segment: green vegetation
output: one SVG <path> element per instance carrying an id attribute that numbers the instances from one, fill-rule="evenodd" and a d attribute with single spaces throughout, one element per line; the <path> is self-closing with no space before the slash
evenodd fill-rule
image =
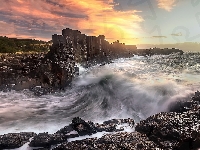
<path id="1" fill-rule="evenodd" d="M 23 39 L 11 38 L 0 36 L 0 53 L 7 53 L 24 52 L 45 52 L 49 50 L 49 45 L 50 47 L 51 43 L 50 41 L 48 42 L 32 39 Z"/>

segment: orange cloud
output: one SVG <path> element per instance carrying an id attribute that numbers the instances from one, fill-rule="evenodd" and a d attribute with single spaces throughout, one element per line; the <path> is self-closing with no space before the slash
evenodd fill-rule
<path id="1" fill-rule="evenodd" d="M 0 34 L 5 35 L 5 36 L 9 34 L 11 34 L 15 32 L 15 28 L 13 24 L 9 24 L 3 21 L 0 21 Z"/>
<path id="2" fill-rule="evenodd" d="M 134 39 L 139 35 L 139 30 L 141 30 L 140 26 L 140 22 L 144 21 L 143 20 L 140 16 L 136 14 L 138 12 L 134 11 L 125 11 L 125 12 L 113 10 L 113 6 L 108 3 L 104 3 L 103 1 L 91 1 L 90 6 L 93 6 L 91 7 L 86 6 L 88 5 L 84 5 L 80 6 L 83 8 L 83 7 L 87 8 L 88 19 L 84 19 L 79 21 L 78 26 L 78 28 L 83 29 L 92 29 L 94 35 L 104 34 L 107 38 L 111 42 L 118 39 L 122 42 L 124 42 L 127 44 L 132 44 L 136 42 L 138 42 L 139 41 Z"/>
<path id="3" fill-rule="evenodd" d="M 5 22 L 1 21 L 0 22 L 0 35 L 6 36 L 12 38 L 16 38 L 23 39 L 21 38 L 34 39 L 46 41 L 50 41 L 48 40 L 50 39 L 46 38 L 37 37 L 33 35 L 32 36 L 23 34 L 18 34 L 14 25 L 15 24 L 9 24 Z"/>
<path id="4" fill-rule="evenodd" d="M 157 0 L 158 4 L 158 7 L 162 9 L 165 9 L 167 11 L 171 11 L 174 6 L 176 6 L 176 4 L 177 0 Z"/>
<path id="5" fill-rule="evenodd" d="M 124 42 L 127 44 L 135 44 L 139 42 L 137 38 L 141 29 L 140 24 L 143 20 L 138 11 L 117 11 L 113 9 L 113 0 L 107 0 L 109 1 L 101 0 L 82 0 L 78 1 L 70 0 L 38 0 L 37 2 L 33 1 L 21 0 L 11 0 L 8 2 L 4 1 L 0 8 L 0 12 L 2 12 L 11 20 L 9 23 L 7 20 L 8 25 L 11 22 L 15 25 L 15 30 L 21 29 L 17 33 L 20 34 L 21 30 L 23 31 L 22 35 L 31 36 L 29 31 L 32 29 L 35 33 L 35 37 L 39 38 L 40 36 L 39 30 L 45 30 L 49 32 L 49 40 L 52 33 L 61 33 L 62 29 L 67 27 L 80 30 L 89 35 L 95 35 L 104 34 L 110 42 L 118 39 L 122 42 Z M 12 36 L 16 33 L 13 30 Z M 43 32 L 44 31 L 40 31 L 42 35 Z"/>

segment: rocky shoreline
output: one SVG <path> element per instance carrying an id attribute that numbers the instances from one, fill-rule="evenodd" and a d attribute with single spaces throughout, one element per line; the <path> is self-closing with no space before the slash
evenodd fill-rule
<path id="1" fill-rule="evenodd" d="M 75 63 L 73 51 L 72 46 L 68 42 L 67 46 L 59 45 L 52 45 L 50 49 L 52 49 L 47 53 L 22 54 L 4 54 L 0 56 L 0 90 L 2 91 L 15 90 L 19 90 L 28 89 L 32 91 L 37 95 L 47 94 L 55 91 L 64 89 L 64 87 L 68 86 L 72 80 L 78 73 L 78 68 Z"/>
<path id="2" fill-rule="evenodd" d="M 103 124 L 94 123 L 90 121 L 85 121 L 78 117 L 74 118 L 70 124 L 59 130 L 55 134 L 41 133 L 37 134 L 32 132 L 18 133 L 11 133 L 0 136 L 0 149 L 5 149 L 16 148 L 20 147 L 25 143 L 30 141 L 29 146 L 35 149 L 45 150 L 46 149 L 60 150 L 95 149 L 122 149 L 120 150 L 129 149 L 160 149 L 167 150 L 165 149 L 184 150 L 190 150 L 188 149 L 197 150 L 200 146 L 200 93 L 198 90 L 190 100 L 186 101 L 180 101 L 173 104 L 170 108 L 170 112 L 162 112 L 149 117 L 145 120 L 139 121 L 141 122 L 135 124 L 134 120 L 129 118 L 127 119 L 114 119 L 107 121 L 103 122 Z M 108 133 L 99 138 L 90 138 L 68 142 L 68 139 L 88 135 L 92 135 L 103 131 Z M 118 126 L 125 124 L 136 130 L 133 132 L 125 132 L 123 127 L 118 128 Z"/>
<path id="3" fill-rule="evenodd" d="M 21 147 L 28 142 L 30 147 L 34 149 L 70 150 L 85 149 L 142 149 L 195 149 L 200 147 L 200 126 L 200 113 L 199 111 L 200 93 L 196 92 L 194 97 L 190 100 L 186 102 L 178 102 L 172 105 L 170 112 L 163 112 L 152 116 L 136 124 L 135 124 L 133 119 L 114 119 L 106 121 L 102 124 L 94 123 L 90 121 L 85 121 L 78 117 L 73 119 L 71 123 L 53 134 L 45 133 L 41 133 L 37 134 L 33 132 L 10 133 L 2 135 L 0 135 L 0 149 L 12 149 Z M 0 56 L 0 91 L 29 89 L 39 96 L 45 94 L 54 92 L 58 90 L 62 90 L 67 86 L 69 86 L 74 77 L 78 74 L 79 70 L 76 64 L 79 63 L 87 67 L 96 64 L 104 65 L 106 63 L 110 63 L 112 59 L 115 59 L 121 57 L 132 57 L 134 52 L 129 49 L 128 50 L 124 44 L 119 43 L 119 41 L 109 44 L 102 35 L 98 37 L 90 36 L 88 37 L 76 30 L 64 29 L 62 35 L 53 35 L 53 43 L 48 53 L 22 54 L 6 54 Z M 103 135 L 101 138 L 89 138 L 87 139 L 68 142 L 69 139 L 89 135 L 93 135 L 100 132 L 111 133 Z M 136 131 L 133 132 L 125 132 L 123 126 L 126 125 Z M 144 51 L 144 55 L 148 54 L 153 55 L 156 51 L 150 54 L 149 50 Z M 171 53 L 180 51 L 175 49 L 169 52 Z"/>
<path id="4" fill-rule="evenodd" d="M 110 44 L 109 42 L 105 40 L 105 35 L 93 36 L 88 36 L 84 34 L 77 30 L 67 28 L 62 30 L 62 35 L 58 35 L 56 34 L 52 35 L 52 46 L 50 46 L 50 51 L 46 53 L 24 54 L 4 54 L 0 55 L 0 91 L 15 90 L 19 90 L 28 89 L 32 91 L 37 95 L 41 95 L 65 89 L 65 87 L 69 86 L 74 77 L 79 74 L 79 69 L 76 64 L 81 64 L 82 66 L 87 67 L 98 64 L 103 65 L 107 63 L 111 63 L 113 59 L 122 58 L 133 57 L 134 54 L 140 55 L 149 56 L 156 54 L 162 55 L 167 55 L 173 53 L 178 53 L 183 54 L 183 51 L 176 49 L 157 49 L 137 50 L 137 47 L 134 45 L 126 45 L 117 41 Z"/>

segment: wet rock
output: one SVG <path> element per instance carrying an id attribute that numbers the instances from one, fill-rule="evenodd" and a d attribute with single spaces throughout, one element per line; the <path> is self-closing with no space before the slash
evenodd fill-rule
<path id="1" fill-rule="evenodd" d="M 78 117 L 74 118 L 73 117 L 72 123 L 73 124 L 71 124 L 74 130 L 78 132 L 78 134 L 82 136 L 83 135 L 90 135 L 97 132 L 93 122 L 89 121 L 90 122 L 87 122 L 82 119 Z"/>
<path id="2" fill-rule="evenodd" d="M 50 147 L 51 140 L 50 139 L 50 135 L 47 133 L 41 133 L 39 134 L 33 138 L 29 145 L 32 147 Z"/>
<path id="3" fill-rule="evenodd" d="M 200 92 L 198 91 L 196 92 L 195 92 L 194 96 L 191 96 L 193 97 L 189 100 L 185 101 L 179 101 L 171 103 L 171 105 L 169 107 L 169 112 L 177 112 L 181 113 L 186 112 L 190 110 L 192 110 L 198 108 L 198 107 L 200 103 Z"/>
<path id="4" fill-rule="evenodd" d="M 42 62 L 42 64 L 40 64 L 40 68 L 38 72 L 39 75 L 42 80 L 42 83 L 46 83 L 46 84 L 50 85 L 55 88 L 63 88 L 69 84 L 74 76 L 75 76 L 75 69 L 74 52 L 73 47 L 70 41 L 71 40 L 67 40 L 63 43 L 55 44 L 54 43 L 50 49 L 50 53 L 49 51 Z"/>
<path id="5" fill-rule="evenodd" d="M 0 136 L 0 149 L 12 149 L 21 147 L 22 145 L 29 141 L 30 138 L 36 135 L 35 133 L 31 132 L 22 132 L 20 133 L 12 133 L 1 135 Z"/>
<path id="6" fill-rule="evenodd" d="M 62 150 L 91 149 L 122 149 L 120 150 L 129 149 L 172 149 L 181 150 L 196 149 L 200 148 L 200 107 L 198 99 L 200 95 L 198 91 L 197 91 L 190 101 L 185 101 L 187 106 L 189 109 L 182 111 L 167 112 L 163 112 L 153 115 L 142 121 L 134 125 L 134 120 L 129 118 L 127 119 L 114 119 L 102 122 L 103 124 L 94 123 L 90 121 L 86 121 L 78 117 L 74 118 L 71 124 L 59 130 L 55 134 L 41 133 L 36 135 L 30 143 L 30 146 L 37 147 L 49 148 L 50 146 L 54 146 L 53 150 L 57 150 L 64 149 Z M 107 134 L 98 139 L 99 138 L 90 138 L 82 140 L 70 142 L 67 142 L 67 139 L 70 138 L 85 135 L 90 135 L 101 131 L 114 132 L 111 134 Z M 7 138 L 2 136 L 0 141 L 6 141 L 11 148 L 12 147 L 18 147 L 22 145 L 19 137 L 11 134 Z M 135 127 L 135 132 L 123 132 L 124 128 L 117 129 L 118 124 L 119 125 L 126 123 L 131 127 Z M 16 143 L 15 146 L 9 144 L 11 143 Z"/>
<path id="7" fill-rule="evenodd" d="M 129 118 L 127 119 L 114 119 L 106 121 L 103 122 L 103 124 L 99 124 L 99 123 L 94 124 L 93 122 L 89 121 L 87 122 L 82 119 L 78 117 L 74 118 L 73 117 L 72 124 L 69 125 L 76 131 L 77 131 L 80 136 L 85 135 L 90 135 L 95 133 L 104 131 L 107 132 L 116 132 L 125 130 L 123 128 L 117 129 L 117 125 L 121 124 L 125 124 L 125 123 L 129 124 L 130 127 L 133 127 L 134 125 L 134 120 Z"/>
<path id="8" fill-rule="evenodd" d="M 7 90 L 11 89 L 20 90 L 27 88 L 33 87 L 39 85 L 40 85 L 39 79 L 36 75 L 36 70 L 38 69 L 38 65 L 42 60 L 43 59 L 45 54 L 43 53 L 37 53 L 33 54 L 7 54 L 1 55 L 5 58 L 0 61 L 0 75 L 1 79 L 0 90 Z"/>
<path id="9" fill-rule="evenodd" d="M 63 134 L 54 133 L 56 134 L 40 133 L 38 135 L 34 136 L 34 137 L 31 141 L 29 145 L 32 147 L 42 147 L 47 148 L 51 146 L 52 145 L 58 144 L 63 142 L 67 141 L 66 135 L 65 137 Z"/>
<path id="10" fill-rule="evenodd" d="M 29 89 L 34 92 L 38 93 L 37 95 L 43 94 L 50 93 L 54 90 L 58 89 L 62 89 L 70 83 L 72 79 L 76 74 L 75 74 L 79 69 L 75 66 L 73 50 L 69 43 L 64 46 L 62 45 L 53 45 L 50 50 L 47 54 L 42 53 L 28 54 L 7 54 L 1 55 L 2 59 L 0 61 L 0 90 L 4 90 L 4 91 L 12 89 L 17 90 Z"/>
<path id="11" fill-rule="evenodd" d="M 116 126 L 118 125 L 114 124 L 95 124 L 96 130 L 99 132 L 105 131 L 106 132 L 112 132 L 117 131 Z"/>
<path id="12" fill-rule="evenodd" d="M 67 138 L 72 138 L 79 137 L 79 134 L 76 132 L 74 132 L 74 129 L 71 123 L 70 125 L 66 126 L 63 128 L 62 128 L 55 133 L 58 134 L 62 134 L 66 137 L 65 138 L 69 139 Z"/>
<path id="13" fill-rule="evenodd" d="M 119 42 L 118 40 L 111 44 L 105 40 L 105 35 L 99 35 L 98 37 L 92 36 L 88 36 L 84 34 L 77 30 L 67 28 L 62 30 L 62 35 L 58 35 L 56 34 L 52 35 L 52 41 L 53 43 L 48 53 L 22 54 L 9 54 L 1 55 L 0 60 L 0 90 L 6 91 L 11 89 L 18 90 L 29 89 L 39 96 L 44 94 L 51 93 L 65 89 L 65 87 L 70 85 L 72 80 L 75 76 L 79 74 L 79 70 L 76 64 L 77 63 L 81 64 L 82 66 L 89 67 L 93 65 L 101 64 L 102 66 L 108 63 L 111 63 L 113 59 L 122 58 L 132 57 L 135 52 L 143 55 L 166 54 L 170 54 L 176 52 L 183 53 L 183 51 L 176 49 L 157 49 L 145 50 L 137 51 L 137 47 L 134 45 L 129 46 Z"/>
<path id="14" fill-rule="evenodd" d="M 116 119 L 111 119 L 113 120 L 104 121 L 103 124 L 117 124 L 121 121 L 120 120 Z"/>
<path id="15" fill-rule="evenodd" d="M 0 148 L 16 148 L 20 147 L 27 142 L 28 142 L 31 137 L 33 137 L 29 145 L 32 147 L 39 147 L 48 148 L 53 145 L 59 144 L 67 141 L 68 138 L 72 138 L 77 137 L 81 135 L 86 135 L 82 133 L 86 133 L 85 131 L 81 130 L 80 125 L 80 124 L 85 125 L 88 131 L 87 130 L 87 134 L 92 134 L 97 132 L 93 129 L 96 128 L 96 129 L 99 127 L 90 121 L 86 122 L 80 118 L 78 118 L 78 117 L 73 119 L 72 124 L 69 125 L 57 131 L 56 133 L 52 134 L 44 133 L 40 133 L 37 135 L 34 133 L 11 133 L 3 135 L 0 136 Z M 106 124 L 101 124 L 102 127 L 103 125 L 103 131 L 108 131 L 108 133 L 111 129 L 111 127 L 108 123 Z M 80 134 L 73 133 L 74 129 L 78 129 L 79 133 Z M 111 131 L 116 131 L 115 128 Z"/>
<path id="16" fill-rule="evenodd" d="M 86 149 L 94 149 L 92 150 L 99 149 L 113 149 L 113 150 L 117 149 L 121 150 L 130 149 L 156 149 L 157 147 L 157 145 L 153 142 L 148 139 L 145 135 L 137 132 L 130 133 L 124 132 L 119 132 L 121 133 L 112 134 L 108 134 L 98 139 L 96 138 L 90 138 L 79 141 L 75 141 L 66 143 L 62 143 L 62 144 L 54 148 L 53 150 L 61 150 L 59 149 L 67 150 Z"/>
<path id="17" fill-rule="evenodd" d="M 170 104 L 169 108 L 169 112 L 174 112 L 181 113 L 189 111 L 190 109 L 194 107 L 194 103 L 196 102 L 188 101 L 176 101 L 178 102 L 174 102 Z"/>
<path id="18" fill-rule="evenodd" d="M 198 91 L 196 92 L 195 93 L 195 94 L 192 98 L 192 100 L 198 102 L 199 104 L 200 100 L 200 92 Z"/>
<path id="19" fill-rule="evenodd" d="M 199 109 L 190 110 L 186 112 L 180 113 L 173 112 L 167 113 L 160 113 L 152 116 L 143 121 L 142 121 L 136 125 L 135 130 L 142 133 L 146 134 L 149 138 L 151 140 L 158 144 L 160 148 L 167 149 L 181 149 L 182 145 L 186 145 L 183 147 L 188 147 L 188 149 L 194 148 L 198 148 L 197 145 L 198 142 L 195 141 L 199 141 L 200 130 L 199 129 L 199 123 L 200 109 L 198 108 Z"/>
<path id="20" fill-rule="evenodd" d="M 60 134 L 58 133 L 63 134 L 68 134 L 74 130 L 72 125 L 67 125 L 69 126 L 64 126 L 66 127 L 62 128 L 56 132 L 56 133 Z"/>

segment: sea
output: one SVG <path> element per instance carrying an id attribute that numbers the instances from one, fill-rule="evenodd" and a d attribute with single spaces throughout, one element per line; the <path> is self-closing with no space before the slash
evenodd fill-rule
<path id="1" fill-rule="evenodd" d="M 174 102 L 188 100 L 193 96 L 195 91 L 200 90 L 200 53 L 193 53 L 187 52 L 182 55 L 178 54 L 146 56 L 139 56 L 135 55 L 129 58 L 123 58 L 115 59 L 112 63 L 103 65 L 96 65 L 89 68 L 85 68 L 80 65 L 79 66 L 80 75 L 73 80 L 72 84 L 63 91 L 51 94 L 39 96 L 28 90 L 3 92 L 2 90 L 0 93 L 0 135 L 8 133 L 31 132 L 39 133 L 43 132 L 54 133 L 61 128 L 71 123 L 72 118 L 76 117 L 80 117 L 86 121 L 90 120 L 96 123 L 101 123 L 106 120 L 125 118 L 133 118 L 137 122 L 141 121 L 154 114 L 161 112 L 167 112 L 174 103 Z"/>

